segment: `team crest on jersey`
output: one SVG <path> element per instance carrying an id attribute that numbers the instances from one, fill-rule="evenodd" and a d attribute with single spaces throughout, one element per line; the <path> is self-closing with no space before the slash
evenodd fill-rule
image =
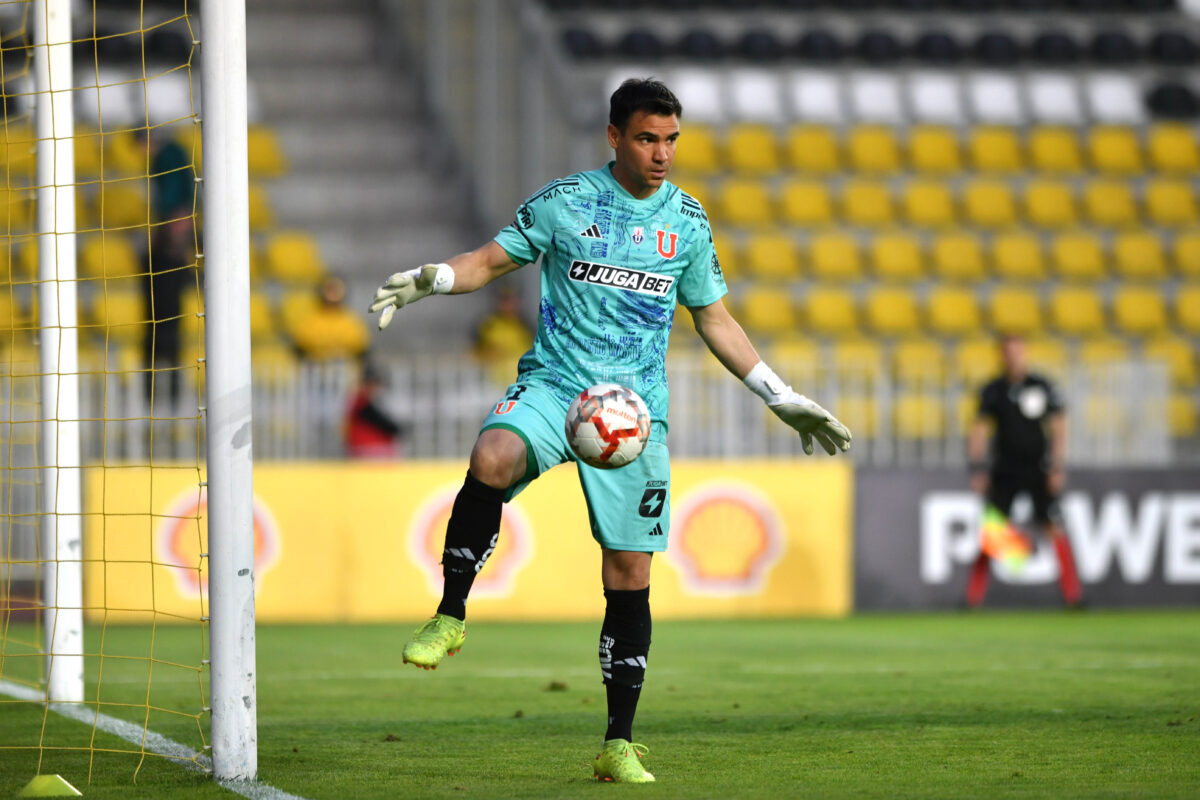
<path id="1" fill-rule="evenodd" d="M 644 240 L 644 230 L 641 226 L 633 228 L 631 237 L 633 244 L 640 245 Z"/>
<path id="2" fill-rule="evenodd" d="M 621 289 L 660 297 L 666 296 L 674 282 L 674 277 L 651 272 L 579 260 L 573 260 L 569 268 L 568 275 L 572 281 Z"/>
<path id="3" fill-rule="evenodd" d="M 672 259 L 676 254 L 676 247 L 678 234 L 673 232 L 668 233 L 667 231 L 660 229 L 656 231 L 657 239 L 657 250 L 659 255 L 666 259 Z"/>

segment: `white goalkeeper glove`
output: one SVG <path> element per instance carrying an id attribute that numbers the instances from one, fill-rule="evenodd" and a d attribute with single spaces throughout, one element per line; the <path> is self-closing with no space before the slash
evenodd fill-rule
<path id="1" fill-rule="evenodd" d="M 779 378 L 765 363 L 760 361 L 743 380 L 746 386 L 759 395 L 780 419 L 799 433 L 804 452 L 809 455 L 814 453 L 813 439 L 830 455 L 834 455 L 839 450 L 844 452 L 849 449 L 852 437 L 850 431 L 830 413 L 818 404 L 794 391 Z"/>
<path id="2" fill-rule="evenodd" d="M 453 270 L 447 263 L 427 264 L 417 268 L 391 275 L 377 291 L 369 310 L 370 314 L 382 311 L 378 324 L 379 331 L 385 329 L 391 321 L 396 310 L 408 304 L 432 294 L 446 294 L 452 289 L 455 275 Z"/>

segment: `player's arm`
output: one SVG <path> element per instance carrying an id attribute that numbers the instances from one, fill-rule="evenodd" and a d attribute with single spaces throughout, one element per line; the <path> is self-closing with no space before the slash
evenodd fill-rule
<path id="1" fill-rule="evenodd" d="M 445 262 L 426 265 L 391 275 L 378 290 L 369 309 L 371 313 L 382 312 L 378 324 L 380 330 L 386 328 L 396 310 L 431 294 L 456 294 L 476 291 L 496 279 L 521 267 L 494 239 L 473 251 L 454 256 Z"/>
<path id="2" fill-rule="evenodd" d="M 1049 459 L 1047 477 L 1049 491 L 1055 494 L 1060 493 L 1065 485 L 1065 464 L 1066 442 L 1067 437 L 1065 413 L 1060 410 L 1051 414 L 1048 421 L 1050 445 Z"/>
<path id="3" fill-rule="evenodd" d="M 972 421 L 967 438 L 967 455 L 970 474 L 970 485 L 973 490 L 980 494 L 986 493 L 988 484 L 988 466 L 987 461 L 989 440 L 992 426 L 989 418 L 981 413 Z"/>
<path id="4" fill-rule="evenodd" d="M 814 438 L 829 455 L 849 449 L 851 438 L 849 430 L 821 406 L 792 390 L 761 359 L 741 327 L 732 317 L 720 299 L 708 305 L 690 308 L 697 332 L 718 361 L 763 399 L 772 411 L 800 434 L 803 448 L 807 454 L 812 454 Z"/>

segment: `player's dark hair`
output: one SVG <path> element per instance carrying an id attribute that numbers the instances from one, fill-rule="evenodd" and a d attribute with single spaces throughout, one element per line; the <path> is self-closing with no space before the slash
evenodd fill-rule
<path id="1" fill-rule="evenodd" d="M 631 78 L 624 81 L 611 96 L 609 122 L 623 133 L 633 113 L 640 111 L 661 116 L 682 116 L 682 107 L 678 99 L 664 83 L 654 79 Z"/>

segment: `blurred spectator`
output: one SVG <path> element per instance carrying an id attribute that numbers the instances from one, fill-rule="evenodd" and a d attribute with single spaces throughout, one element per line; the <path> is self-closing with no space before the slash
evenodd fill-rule
<path id="1" fill-rule="evenodd" d="M 368 344 L 368 334 L 366 326 L 360 315 L 347 308 L 344 303 L 346 291 L 344 282 L 339 277 L 331 276 L 324 279 L 319 287 L 317 304 L 301 319 L 293 335 L 295 345 L 304 357 L 317 361 L 358 358 L 366 351 Z"/>
<path id="2" fill-rule="evenodd" d="M 190 156 L 173 136 L 160 129 L 151 130 L 140 127 L 134 134 L 144 146 L 150 148 L 150 163 L 149 168 L 152 211 L 155 222 L 181 217 L 191 218 L 195 204 L 196 182 Z"/>
<path id="3" fill-rule="evenodd" d="M 364 363 L 360 385 L 352 398 L 346 414 L 345 427 L 346 456 L 350 458 L 363 459 L 393 459 L 403 457 L 403 439 L 407 433 L 407 427 L 394 420 L 380 404 L 380 399 L 387 388 L 385 375 L 369 361 Z"/>
<path id="4" fill-rule="evenodd" d="M 513 362 L 530 349 L 533 342 L 533 331 L 521 316 L 520 296 L 512 289 L 504 286 L 499 292 L 494 309 L 479 324 L 476 331 L 474 354 L 479 360 L 491 367 L 495 373 L 494 377 L 499 384 L 506 385 L 510 382 Z"/>
<path id="5" fill-rule="evenodd" d="M 181 347 L 180 324 L 182 293 L 188 290 L 196 291 L 197 284 L 194 231 L 191 218 L 186 217 L 159 224 L 153 228 L 144 284 L 145 305 L 150 322 L 143 340 L 143 363 L 152 368 L 152 379 L 147 385 L 148 397 L 172 404 L 179 391 L 179 360 Z"/>

